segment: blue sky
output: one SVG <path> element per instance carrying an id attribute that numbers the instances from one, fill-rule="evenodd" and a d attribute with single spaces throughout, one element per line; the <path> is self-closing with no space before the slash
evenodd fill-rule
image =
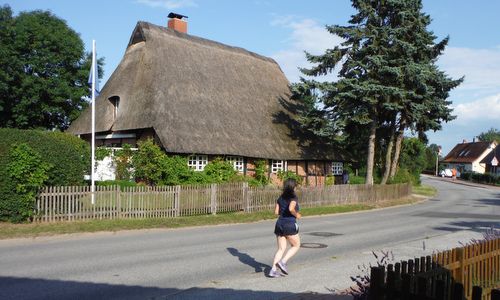
<path id="1" fill-rule="evenodd" d="M 92 39 L 96 39 L 98 56 L 105 56 L 105 75 L 100 85 L 102 87 L 121 60 L 135 24 L 140 20 L 166 26 L 168 13 L 172 11 L 188 16 L 188 33 L 230 45 L 240 47 L 275 59 L 291 82 L 297 81 L 300 74 L 296 68 L 308 66 L 303 51 L 319 54 L 339 43 L 339 38 L 328 34 L 323 27 L 328 24 L 346 25 L 353 11 L 349 0 L 245 0 L 94 0 L 80 1 L 58 0 L 17 0 L 0 3 L 10 5 L 15 14 L 36 9 L 49 10 L 62 19 L 82 37 L 87 50 L 91 50 Z M 500 35 L 498 31 L 500 27 L 500 1 L 482 0 L 423 0 L 424 11 L 432 16 L 433 21 L 430 27 L 439 39 L 450 36 L 448 48 L 438 62 L 439 66 L 453 78 L 465 77 L 465 82 L 451 93 L 450 99 L 457 119 L 443 126 L 443 130 L 435 133 L 428 132 L 430 143 L 442 145 L 444 154 L 464 139 L 469 140 L 492 127 L 500 129 Z"/>

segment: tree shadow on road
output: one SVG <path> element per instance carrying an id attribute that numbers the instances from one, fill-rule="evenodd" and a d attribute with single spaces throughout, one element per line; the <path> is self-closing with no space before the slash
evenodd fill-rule
<path id="1" fill-rule="evenodd" d="M 448 223 L 450 225 L 449 227 L 445 226 L 434 227 L 434 229 L 445 231 L 455 232 L 465 230 L 469 230 L 481 233 L 485 232 L 487 228 L 500 228 L 500 221 L 496 221 L 490 220 L 492 221 L 456 221 Z"/>
<path id="2" fill-rule="evenodd" d="M 268 265 L 257 261 L 252 257 L 249 255 L 245 253 L 240 252 L 238 249 L 230 247 L 227 248 L 228 252 L 234 256 L 238 257 L 239 261 L 254 268 L 255 272 L 258 273 L 263 272 L 266 274 L 270 272 L 271 266 Z"/>
<path id="3" fill-rule="evenodd" d="M 53 280 L 43 279 L 0 276 L 0 299 L 46 300 L 53 299 L 116 299 L 125 300 L 134 299 L 177 300 L 181 299 L 185 300 L 198 299 L 236 299 L 240 300 L 249 299 L 281 299 L 286 298 L 295 299 L 296 294 L 289 292 L 263 291 L 259 291 L 247 289 L 239 290 L 225 288 L 195 287 L 186 289 L 170 288 L 164 288 L 145 286 L 74 281 L 64 280 Z"/>
<path id="4" fill-rule="evenodd" d="M 500 206 L 500 194 L 498 198 L 499 199 L 480 199 L 475 201 L 478 202 L 484 205 L 493 206 Z"/>

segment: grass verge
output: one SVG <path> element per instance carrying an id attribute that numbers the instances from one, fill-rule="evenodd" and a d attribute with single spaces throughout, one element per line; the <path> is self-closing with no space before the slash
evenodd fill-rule
<path id="1" fill-rule="evenodd" d="M 35 237 L 77 233 L 88 233 L 108 231 L 132 230 L 160 228 L 175 228 L 227 224 L 244 223 L 248 223 L 276 218 L 272 212 L 267 211 L 265 212 L 259 212 L 247 213 L 241 212 L 220 214 L 172 218 L 146 219 L 129 219 L 101 220 L 66 222 L 46 223 L 15 224 L 7 223 L 0 223 L 0 239 L 21 238 L 33 238 Z M 360 204 L 307 208 L 302 208 L 301 212 L 303 216 L 309 216 L 342 213 L 366 210 L 383 207 L 413 203 L 419 200 L 416 199 L 411 198 L 395 201 L 389 201 L 377 203 L 372 205 Z"/>
<path id="2" fill-rule="evenodd" d="M 421 185 L 417 186 L 414 186 L 412 187 L 413 193 L 418 195 L 431 197 L 436 195 L 437 191 L 434 187 L 426 185 Z"/>

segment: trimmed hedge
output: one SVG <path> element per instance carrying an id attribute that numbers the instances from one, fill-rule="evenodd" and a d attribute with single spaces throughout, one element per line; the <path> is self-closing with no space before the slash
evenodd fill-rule
<path id="1" fill-rule="evenodd" d="M 24 130 L 4 128 L 0 128 L 0 220 L 7 220 L 17 222 L 27 220 L 20 220 L 21 216 L 26 216 L 27 212 L 16 211 L 16 203 L 20 203 L 25 195 L 16 191 L 16 183 L 12 179 L 14 175 L 9 171 L 9 167 L 12 163 L 10 153 L 17 146 L 23 144 L 27 145 L 39 158 L 40 163 L 52 166 L 46 170 L 47 179 L 42 182 L 46 185 L 56 186 L 69 185 L 80 185 L 84 184 L 84 180 L 83 176 L 90 168 L 90 150 L 88 144 L 77 137 L 61 132 L 53 132 L 37 130 Z M 21 207 L 28 207 L 25 204 Z"/>
<path id="2" fill-rule="evenodd" d="M 500 186 L 500 176 L 496 176 L 492 174 L 488 173 L 483 174 L 479 173 L 471 172 L 463 172 L 459 175 L 461 179 L 478 183 L 493 184 L 499 184 Z"/>

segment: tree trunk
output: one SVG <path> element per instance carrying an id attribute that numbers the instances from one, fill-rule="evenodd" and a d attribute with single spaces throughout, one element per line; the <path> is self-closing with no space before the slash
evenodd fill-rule
<path id="1" fill-rule="evenodd" d="M 366 180 L 365 184 L 368 185 L 373 185 L 373 175 L 374 163 L 375 149 L 376 129 L 377 121 L 373 120 L 370 127 L 370 132 L 368 146 L 367 165 L 366 176 Z"/>
<path id="2" fill-rule="evenodd" d="M 392 158 L 392 151 L 394 144 L 395 137 L 394 126 L 392 126 L 389 143 L 388 144 L 386 152 L 385 161 L 384 173 L 382 179 L 381 184 L 386 184 L 390 174 Z"/>
<path id="3" fill-rule="evenodd" d="M 398 131 L 396 140 L 395 149 L 392 161 L 392 163 L 390 171 L 390 175 L 389 175 L 391 179 L 396 175 L 397 168 L 398 166 L 401 147 L 404 135 L 405 126 L 406 124 L 404 120 L 400 120 L 400 126 Z"/>

